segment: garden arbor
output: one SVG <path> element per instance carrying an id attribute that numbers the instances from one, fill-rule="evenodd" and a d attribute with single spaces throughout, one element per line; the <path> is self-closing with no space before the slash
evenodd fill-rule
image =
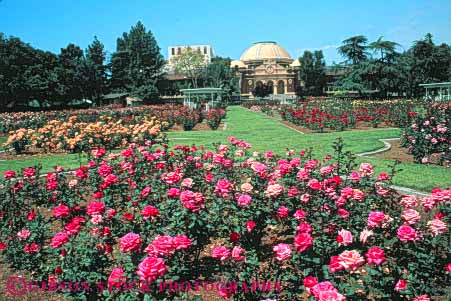
<path id="1" fill-rule="evenodd" d="M 426 92 L 425 97 L 425 99 L 430 99 L 440 101 L 450 101 L 451 99 L 451 82 L 442 82 L 442 83 L 420 84 L 420 86 L 425 88 Z"/>
<path id="2" fill-rule="evenodd" d="M 222 98 L 223 88 L 197 88 L 195 89 L 183 89 L 179 90 L 184 94 L 184 104 L 190 108 L 199 108 L 200 104 L 204 101 L 208 100 L 208 102 L 205 109 L 207 110 L 218 107 L 222 102 Z"/>

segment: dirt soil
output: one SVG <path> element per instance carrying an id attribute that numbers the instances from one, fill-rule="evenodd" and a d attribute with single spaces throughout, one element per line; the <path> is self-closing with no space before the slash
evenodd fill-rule
<path id="1" fill-rule="evenodd" d="M 388 141 L 391 145 L 391 149 L 385 152 L 379 154 L 373 155 L 371 156 L 374 157 L 392 160 L 398 160 L 402 162 L 414 162 L 414 159 L 412 155 L 407 152 L 407 149 L 400 146 L 400 141 L 398 140 Z"/>

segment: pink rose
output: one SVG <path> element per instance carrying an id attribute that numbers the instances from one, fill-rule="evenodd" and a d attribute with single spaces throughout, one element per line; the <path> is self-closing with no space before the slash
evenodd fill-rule
<path id="1" fill-rule="evenodd" d="M 87 214 L 92 216 L 93 215 L 100 214 L 101 216 L 105 210 L 105 204 L 101 202 L 97 202 L 96 201 L 89 203 L 87 207 Z"/>
<path id="2" fill-rule="evenodd" d="M 81 227 L 80 224 L 86 221 L 85 220 L 85 219 L 81 217 L 75 217 L 67 224 L 66 224 L 64 228 L 67 234 L 68 233 L 70 235 L 77 234 L 79 231 Z"/>
<path id="3" fill-rule="evenodd" d="M 277 215 L 280 218 L 284 218 L 288 217 L 289 213 L 289 211 L 287 207 L 283 206 L 282 206 L 278 208 Z"/>
<path id="4" fill-rule="evenodd" d="M 279 184 L 271 184 L 273 185 L 268 185 L 266 189 L 265 194 L 268 197 L 275 197 L 279 195 L 283 192 L 283 186 L 282 186 Z"/>
<path id="5" fill-rule="evenodd" d="M 241 255 L 246 251 L 244 249 L 238 246 L 235 246 L 232 250 L 231 256 L 232 254 L 232 259 L 238 262 L 243 261 L 246 259 L 245 256 Z"/>
<path id="6" fill-rule="evenodd" d="M 352 172 L 349 177 L 349 178 L 352 182 L 356 183 L 360 181 L 360 174 L 357 172 Z"/>
<path id="7" fill-rule="evenodd" d="M 252 197 L 246 194 L 243 194 L 239 196 L 237 201 L 238 205 L 244 207 L 244 206 L 248 206 L 251 202 L 252 201 Z"/>
<path id="8" fill-rule="evenodd" d="M 241 191 L 245 193 L 251 193 L 253 189 L 253 186 L 249 183 L 243 183 L 240 188 L 241 188 Z"/>
<path id="9" fill-rule="evenodd" d="M 257 224 L 253 221 L 247 221 L 246 224 L 246 228 L 248 232 L 248 233 L 252 232 L 253 229 L 256 225 Z"/>
<path id="10" fill-rule="evenodd" d="M 300 253 L 305 251 L 311 247 L 312 245 L 313 247 L 313 240 L 309 233 L 304 233 L 301 233 L 295 236 L 294 241 L 294 243 L 296 251 Z"/>
<path id="11" fill-rule="evenodd" d="M 223 246 L 218 246 L 212 249 L 212 257 L 216 259 L 221 259 L 219 260 L 223 261 L 230 257 L 231 253 L 230 250 Z"/>
<path id="12" fill-rule="evenodd" d="M 308 288 L 312 288 L 314 286 L 318 283 L 317 278 L 313 276 L 306 276 L 308 277 L 304 278 L 303 283 L 304 287 Z"/>
<path id="13" fill-rule="evenodd" d="M 24 229 L 20 231 L 17 234 L 17 235 L 21 241 L 22 240 L 27 239 L 31 234 L 31 233 L 28 229 Z"/>
<path id="14" fill-rule="evenodd" d="M 417 206 L 417 200 L 415 196 L 413 195 L 406 195 L 401 198 L 400 203 L 404 208 L 409 209 L 407 208 L 412 208 Z"/>
<path id="15" fill-rule="evenodd" d="M 142 239 L 141 239 L 139 234 L 131 233 L 129 233 L 120 238 L 120 250 L 123 252 L 133 252 L 139 250 L 142 244 Z"/>
<path id="16" fill-rule="evenodd" d="M 404 242 L 410 241 L 414 241 L 418 239 L 417 233 L 415 229 L 411 227 L 406 225 L 403 225 L 399 227 L 397 231 L 397 235 L 400 240 Z"/>
<path id="17" fill-rule="evenodd" d="M 301 202 L 306 204 L 307 203 L 310 201 L 310 195 L 308 194 L 302 194 L 300 200 Z"/>
<path id="18" fill-rule="evenodd" d="M 440 234 L 445 232 L 447 228 L 447 224 L 442 221 L 439 219 L 434 219 L 432 220 L 427 222 L 427 226 L 428 226 L 432 233 L 432 236 L 436 236 Z"/>
<path id="19" fill-rule="evenodd" d="M 70 212 L 70 210 L 68 206 L 64 205 L 62 205 L 55 207 L 53 210 L 53 216 L 56 218 L 64 218 L 68 216 Z"/>
<path id="20" fill-rule="evenodd" d="M 159 235 L 155 237 L 155 238 L 152 242 L 144 251 L 145 252 L 150 255 L 159 256 L 159 255 L 163 256 L 167 256 L 173 254 L 176 248 L 174 244 L 174 238 L 170 236 L 163 236 Z"/>
<path id="21" fill-rule="evenodd" d="M 367 163 L 362 163 L 360 166 L 359 170 L 362 176 L 365 177 L 371 177 L 373 174 L 373 166 L 371 164 Z"/>
<path id="22" fill-rule="evenodd" d="M 175 198 L 179 196 L 180 194 L 180 190 L 177 188 L 170 188 L 167 193 L 168 197 L 171 198 Z"/>
<path id="23" fill-rule="evenodd" d="M 124 272 L 122 268 L 113 268 L 108 278 L 108 282 L 107 280 L 109 290 L 111 290 L 114 288 L 120 289 L 123 284 L 127 282 L 127 278 L 124 274 Z"/>
<path id="24" fill-rule="evenodd" d="M 293 216 L 296 220 L 304 219 L 306 216 L 306 212 L 303 210 L 300 209 L 296 210 L 296 211 Z"/>
<path id="25" fill-rule="evenodd" d="M 422 295 L 418 297 L 417 296 L 414 300 L 413 298 L 413 301 L 428 301 L 432 300 L 427 296 L 429 295 Z"/>
<path id="26" fill-rule="evenodd" d="M 332 256 L 330 259 L 329 265 L 328 266 L 329 270 L 333 273 L 337 271 L 344 270 L 344 268 L 341 264 L 340 266 L 339 257 L 339 256 Z"/>
<path id="27" fill-rule="evenodd" d="M 192 178 L 186 178 L 182 180 L 181 186 L 185 188 L 192 188 L 192 187 L 194 184 L 194 182 Z"/>
<path id="28" fill-rule="evenodd" d="M 200 209 L 204 208 L 204 198 L 201 192 L 193 192 L 189 190 L 186 190 L 181 193 L 179 198 L 183 206 L 193 212 L 197 212 L 201 210 Z"/>
<path id="29" fill-rule="evenodd" d="M 151 283 L 155 281 L 159 277 L 163 277 L 166 272 L 168 268 L 165 264 L 164 259 L 150 256 L 148 256 L 138 265 L 138 269 L 137 274 L 141 280 L 147 283 Z"/>
<path id="30" fill-rule="evenodd" d="M 407 209 L 402 212 L 401 217 L 404 222 L 410 225 L 412 225 L 419 221 L 421 218 L 420 214 L 415 210 L 413 209 Z"/>
<path id="31" fill-rule="evenodd" d="M 223 197 L 227 197 L 230 192 L 232 188 L 232 184 L 226 179 L 220 179 L 216 184 L 214 193 L 215 192 L 218 196 Z"/>
<path id="32" fill-rule="evenodd" d="M 58 248 L 60 247 L 69 241 L 69 236 L 67 233 L 63 232 L 60 232 L 55 234 L 51 241 L 51 247 L 54 248 Z"/>
<path id="33" fill-rule="evenodd" d="M 273 247 L 273 250 L 276 254 L 276 259 L 279 261 L 283 261 L 290 258 L 292 253 L 291 247 L 290 245 L 283 243 L 281 243 Z"/>
<path id="34" fill-rule="evenodd" d="M 308 183 L 308 187 L 313 190 L 320 190 L 321 188 L 321 182 L 319 180 L 315 179 L 311 179 Z"/>
<path id="35" fill-rule="evenodd" d="M 305 222 L 301 222 L 296 228 L 296 231 L 302 233 L 308 233 L 312 232 L 312 228 L 308 223 L 304 221 Z"/>
<path id="36" fill-rule="evenodd" d="M 338 235 L 336 239 L 339 244 L 342 245 L 346 246 L 353 243 L 353 237 L 351 232 L 343 229 L 338 232 Z"/>
<path id="37" fill-rule="evenodd" d="M 346 298 L 338 292 L 338 291 L 330 282 L 326 281 L 325 282 L 321 282 L 315 285 L 311 288 L 311 292 L 316 300 L 323 301 L 342 301 L 346 300 Z"/>
<path id="38" fill-rule="evenodd" d="M 369 215 L 367 221 L 367 223 L 368 227 L 372 228 L 376 227 L 380 227 L 382 223 L 385 218 L 385 214 L 383 212 L 377 211 L 371 211 Z"/>
<path id="39" fill-rule="evenodd" d="M 23 171 L 23 176 L 26 177 L 31 177 L 35 175 L 36 174 L 36 170 L 33 168 L 25 168 Z"/>
<path id="40" fill-rule="evenodd" d="M 365 261 L 363 257 L 355 250 L 352 250 L 348 251 L 343 251 L 340 255 L 339 253 L 338 260 L 339 264 L 346 269 L 354 270 L 365 263 Z"/>
<path id="41" fill-rule="evenodd" d="M 366 229 L 364 229 L 360 234 L 359 238 L 360 242 L 364 244 L 366 243 L 368 238 L 374 234 L 373 231 Z"/>
<path id="42" fill-rule="evenodd" d="M 34 253 L 35 253 L 39 252 L 40 248 L 39 247 L 36 243 L 32 243 L 30 244 L 26 244 L 24 247 L 24 252 L 29 254 Z"/>
<path id="43" fill-rule="evenodd" d="M 173 242 L 174 245 L 176 250 L 188 249 L 191 246 L 192 242 L 193 241 L 186 236 L 184 235 L 179 235 L 174 237 Z"/>
<path id="44" fill-rule="evenodd" d="M 378 247 L 371 247 L 366 254 L 368 264 L 374 264 L 379 265 L 386 261 L 386 259 L 384 256 L 384 250 Z"/>

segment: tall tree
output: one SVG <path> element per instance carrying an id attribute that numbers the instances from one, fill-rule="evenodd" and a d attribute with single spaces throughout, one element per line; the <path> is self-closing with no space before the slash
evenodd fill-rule
<path id="1" fill-rule="evenodd" d="M 223 89 L 224 95 L 231 96 L 235 92 L 239 92 L 238 78 L 235 76 L 234 71 L 230 67 L 231 59 L 227 57 L 228 58 L 218 57 L 213 57 L 210 64 L 205 68 L 204 81 L 203 81 L 205 86 L 215 87 L 219 87 Z"/>
<path id="2" fill-rule="evenodd" d="M 148 100 L 157 95 L 157 88 L 156 84 L 163 74 L 162 69 L 164 65 L 164 60 L 159 47 L 151 31 L 147 31 L 143 24 L 139 21 L 128 33 L 123 33 L 122 37 L 117 39 L 117 47 L 116 51 L 112 56 L 111 62 L 113 87 L 117 90 L 122 91 L 126 91 L 135 96 Z"/>
<path id="3" fill-rule="evenodd" d="M 323 54 L 321 50 L 318 51 L 314 51 L 313 53 L 309 51 L 304 51 L 303 56 L 299 58 L 300 64 L 301 64 L 299 74 L 301 79 L 304 83 L 304 95 L 321 95 L 326 82 L 326 68 Z"/>
<path id="4" fill-rule="evenodd" d="M 89 87 L 89 93 L 91 97 L 97 101 L 99 101 L 106 88 L 106 66 L 104 65 L 105 57 L 104 45 L 94 36 L 94 40 L 91 45 L 89 45 L 86 51 L 86 68 Z"/>
<path id="5" fill-rule="evenodd" d="M 85 70 L 84 61 L 84 57 L 83 50 L 78 46 L 70 42 L 66 48 L 62 48 L 60 53 L 58 57 L 59 59 L 59 75 L 61 82 L 63 86 L 63 95 L 65 95 L 65 103 L 69 102 L 75 99 L 82 99 L 88 96 L 86 92 L 86 80 L 84 76 L 84 68 Z"/>
<path id="6" fill-rule="evenodd" d="M 379 37 L 378 40 L 375 41 L 369 44 L 368 47 L 370 49 L 374 52 L 380 55 L 380 60 L 383 61 L 388 61 L 394 57 L 396 53 L 396 47 L 400 45 L 399 44 L 395 42 L 391 41 L 383 40 L 383 37 Z"/>
<path id="7" fill-rule="evenodd" d="M 338 52 L 344 57 L 346 58 L 346 63 L 355 65 L 367 59 L 366 46 L 368 41 L 366 37 L 362 35 L 357 35 L 359 36 L 354 36 L 344 40 L 342 43 L 343 45 L 338 48 Z"/>
<path id="8" fill-rule="evenodd" d="M 171 63 L 174 67 L 176 72 L 179 73 L 184 74 L 190 78 L 193 88 L 198 88 L 199 80 L 202 76 L 207 65 L 204 56 L 200 52 L 187 47 L 178 55 L 171 57 Z"/>

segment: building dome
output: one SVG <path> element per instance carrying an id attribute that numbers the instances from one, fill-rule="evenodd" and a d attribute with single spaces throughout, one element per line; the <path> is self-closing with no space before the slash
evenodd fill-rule
<path id="1" fill-rule="evenodd" d="M 240 60 L 244 62 L 258 61 L 271 59 L 271 60 L 292 62 L 293 61 L 288 52 L 275 42 L 267 41 L 263 42 L 259 42 L 255 43 L 250 47 L 244 51 L 244 52 L 241 56 Z"/>
<path id="2" fill-rule="evenodd" d="M 242 61 L 238 60 L 233 60 L 230 65 L 231 68 L 235 68 L 236 67 L 241 68 L 245 68 L 246 66 Z"/>

